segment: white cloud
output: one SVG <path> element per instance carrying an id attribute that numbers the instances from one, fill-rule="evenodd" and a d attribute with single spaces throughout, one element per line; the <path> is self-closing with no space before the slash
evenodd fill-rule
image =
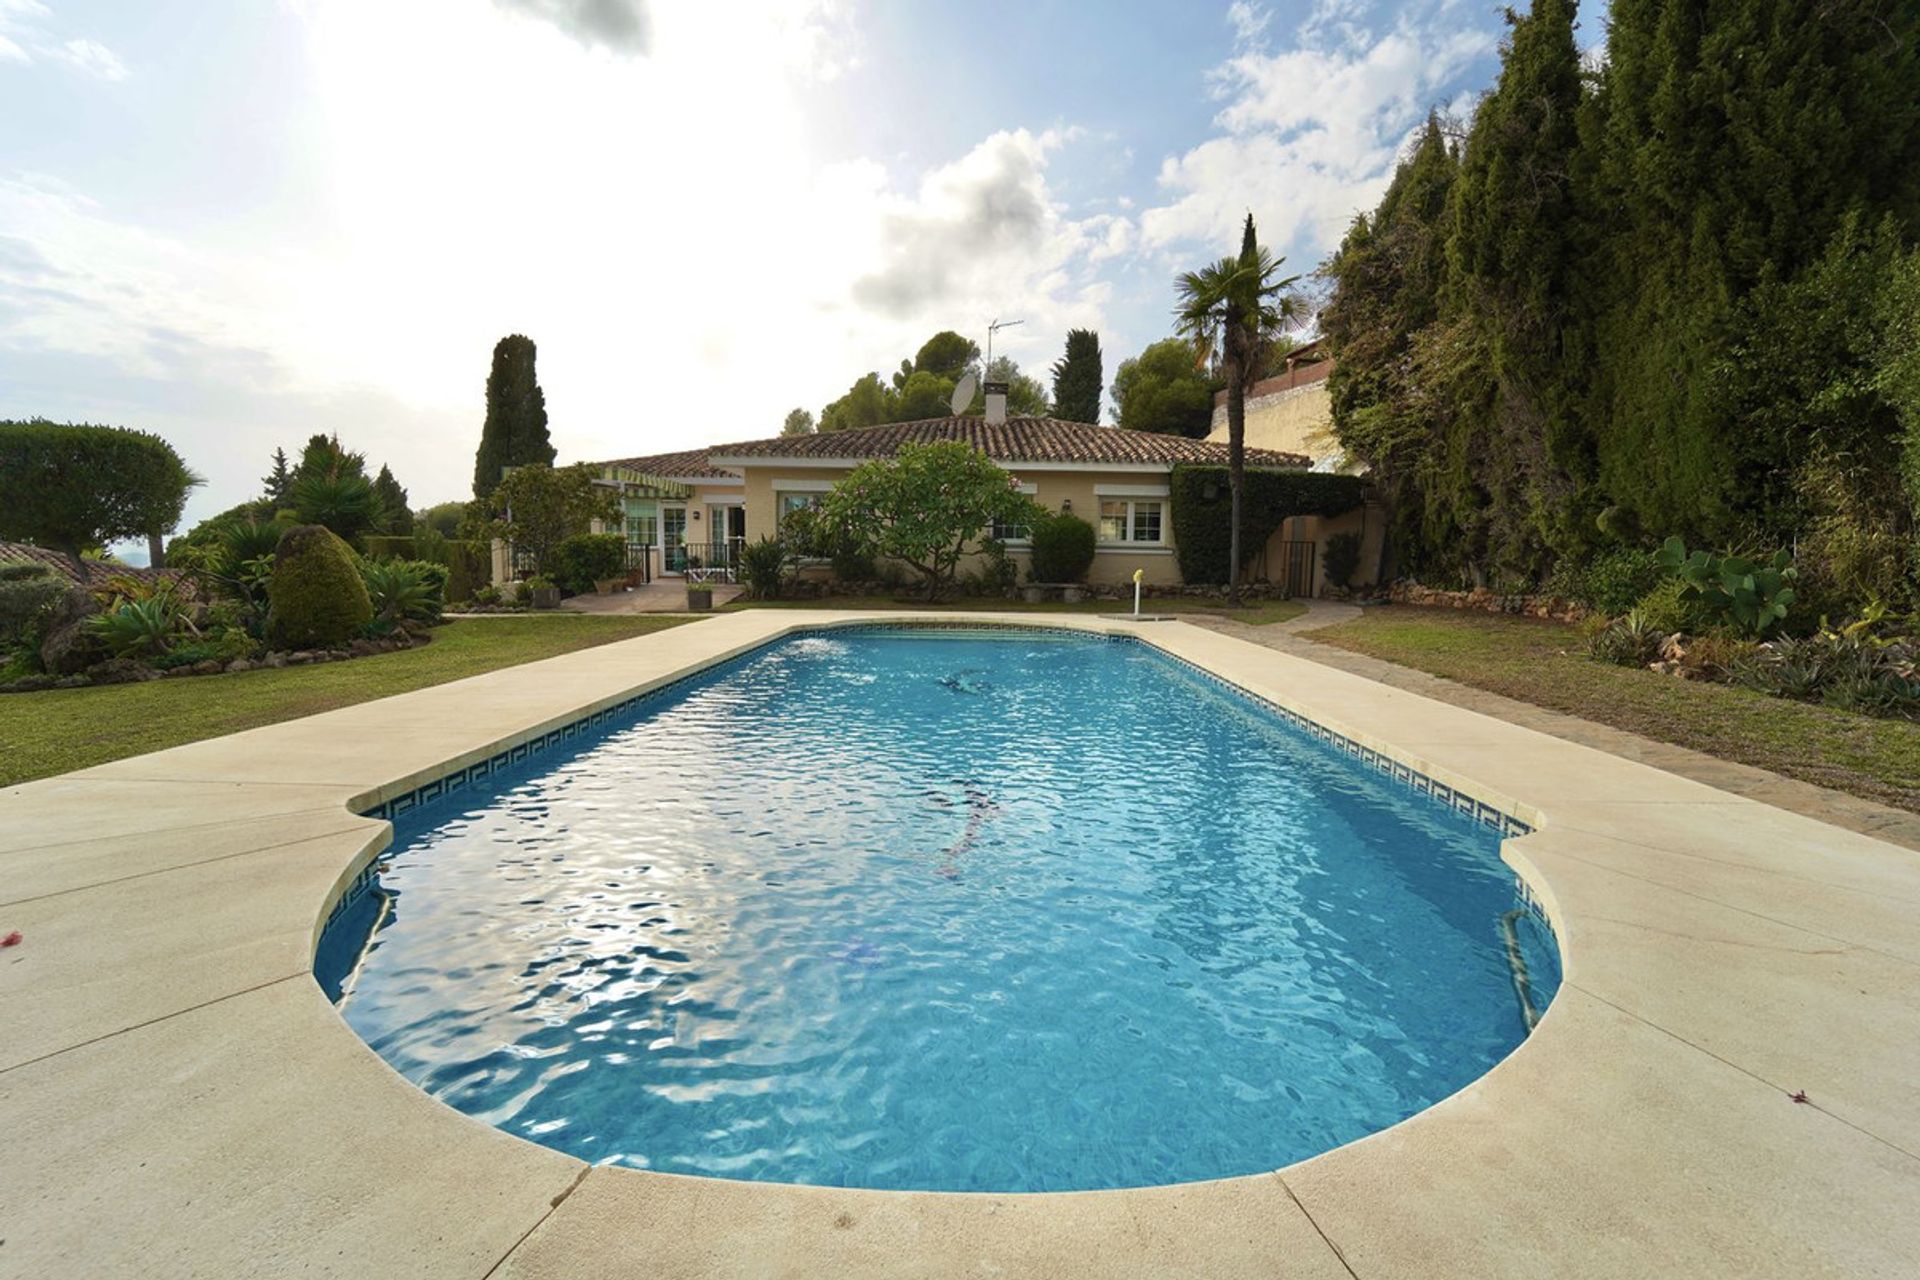
<path id="1" fill-rule="evenodd" d="M 85 38 L 59 39 L 49 28 L 50 10 L 38 0 L 0 0 L 0 60 L 30 65 L 38 56 L 62 63 L 91 76 L 108 81 L 125 80 L 129 70 L 115 52 L 99 42 Z"/>
<path id="2" fill-rule="evenodd" d="M 481 389 L 492 344 L 507 332 L 532 335 L 562 458 L 613 457 L 772 433 L 795 403 L 817 409 L 866 369 L 890 369 L 938 327 L 977 333 L 996 311 L 1029 320 L 1006 347 L 1029 365 L 1049 359 L 1066 326 L 1098 323 L 1106 297 L 1090 266 L 1132 234 L 1124 220 L 1068 217 L 1046 185 L 1047 163 L 1074 134 L 1006 131 L 904 184 L 873 160 L 826 162 L 814 153 L 803 110 L 810 85 L 859 56 L 831 7 L 769 9 L 763 21 L 701 6 L 656 6 L 646 54 L 615 58 L 552 25 L 463 0 L 341 0 L 294 10 L 308 43 L 308 163 L 325 198 L 309 235 L 269 237 L 254 246 L 149 230 L 138 207 L 115 207 L 46 177 L 0 181 L 0 379 L 0 409 L 119 420 L 164 431 L 212 482 L 190 509 L 198 517 L 248 496 L 269 450 L 328 427 L 393 468 L 419 503 L 463 496 L 482 409 Z"/>
<path id="3" fill-rule="evenodd" d="M 104 45 L 89 39 L 77 38 L 68 40 L 49 52 L 53 56 L 84 73 L 106 81 L 120 81 L 128 78 L 128 70 L 118 55 Z"/>
<path id="4" fill-rule="evenodd" d="M 1210 77 L 1222 106 L 1215 119 L 1220 134 L 1162 163 L 1158 182 L 1167 199 L 1140 214 L 1141 242 L 1151 247 L 1194 241 L 1229 247 L 1248 208 L 1254 212 L 1265 241 L 1294 256 L 1294 267 L 1310 270 L 1337 241 L 1354 213 L 1376 200 L 1389 179 L 1401 147 L 1435 101 L 1472 61 L 1496 47 L 1497 32 L 1448 25 L 1445 4 L 1422 19 L 1404 16 L 1393 29 L 1377 37 L 1357 24 L 1364 10 L 1351 0 L 1320 0 L 1301 32 L 1301 45 L 1273 52 L 1246 41 Z"/>

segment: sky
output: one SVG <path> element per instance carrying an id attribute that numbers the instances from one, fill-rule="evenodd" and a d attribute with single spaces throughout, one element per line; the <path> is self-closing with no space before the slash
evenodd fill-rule
<path id="1" fill-rule="evenodd" d="M 1099 331 L 1109 383 L 1120 361 L 1169 333 L 1175 275 L 1233 251 L 1249 209 L 1269 247 L 1309 274 L 1378 194 L 1430 107 L 1465 114 L 1496 71 L 1501 8 L 1478 0 L 1240 0 L 1229 3 L 908 3 L 901 0 L 208 0 L 162 5 L 146 0 L 0 0 L 0 417 L 103 422 L 162 434 L 204 478 L 182 526 L 257 495 L 272 452 L 323 430 L 392 469 L 417 506 L 468 497 L 492 344 L 509 332 L 532 336 L 561 462 L 622 457 L 775 434 L 788 408 L 818 410 L 867 370 L 890 371 L 940 328 L 983 339 L 990 319 L 1019 319 L 995 344 L 1043 379 L 1071 326 Z"/>

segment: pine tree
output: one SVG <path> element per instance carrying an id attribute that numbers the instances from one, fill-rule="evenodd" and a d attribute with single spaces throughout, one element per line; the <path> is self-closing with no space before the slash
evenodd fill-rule
<path id="1" fill-rule="evenodd" d="M 373 490 L 380 509 L 377 526 L 384 534 L 403 535 L 413 532 L 413 519 L 407 490 L 399 484 L 388 466 L 382 465 L 373 483 Z"/>
<path id="2" fill-rule="evenodd" d="M 261 480 L 264 487 L 264 500 L 269 510 L 277 510 L 287 502 L 294 480 L 294 475 L 284 448 L 275 448 L 271 471 Z"/>
<path id="3" fill-rule="evenodd" d="M 1102 355 L 1097 332 L 1091 330 L 1073 329 L 1067 333 L 1064 356 L 1052 366 L 1053 388 L 1053 409 L 1055 416 L 1069 421 L 1099 423 L 1104 380 Z"/>
<path id="4" fill-rule="evenodd" d="M 551 464 L 557 454 L 549 439 L 547 412 L 535 371 L 536 347 L 532 340 L 517 334 L 502 338 L 494 349 L 491 370 L 486 383 L 487 410 L 475 463 L 474 490 L 476 500 L 486 500 L 498 484 L 504 468 L 528 464 Z"/>

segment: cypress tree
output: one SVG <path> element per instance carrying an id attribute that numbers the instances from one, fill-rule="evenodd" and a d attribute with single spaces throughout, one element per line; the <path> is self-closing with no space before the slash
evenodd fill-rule
<path id="1" fill-rule="evenodd" d="M 1329 382 L 1334 434 L 1346 450 L 1368 463 L 1387 509 L 1392 545 L 1404 567 L 1418 570 L 1428 559 L 1420 530 L 1425 504 L 1422 476 L 1433 449 L 1432 433 L 1411 377 L 1413 342 L 1437 317 L 1445 270 L 1446 215 L 1459 164 L 1436 115 L 1430 115 L 1414 151 L 1400 166 L 1375 212 L 1358 217 L 1323 273 L 1336 287 L 1320 317 L 1320 329 L 1335 360 Z"/>
<path id="2" fill-rule="evenodd" d="M 487 410 L 475 463 L 474 490 L 476 500 L 485 501 L 497 487 L 504 468 L 527 464 L 551 464 L 557 454 L 549 438 L 544 396 L 535 374 L 536 347 L 532 340 L 517 334 L 502 338 L 495 347 L 486 387 Z"/>
<path id="3" fill-rule="evenodd" d="M 1053 408 L 1055 416 L 1070 421 L 1099 423 L 1102 392 L 1104 387 L 1102 355 L 1097 332 L 1091 330 L 1073 329 L 1067 333 L 1064 356 L 1052 366 L 1053 384 Z"/>
<path id="4" fill-rule="evenodd" d="M 1481 378 L 1453 376 L 1468 399 L 1451 407 L 1449 486 L 1457 525 L 1483 524 L 1491 566 L 1514 576 L 1531 576 L 1543 569 L 1548 541 L 1579 541 L 1577 488 L 1592 470 L 1571 424 L 1565 351 L 1574 238 L 1571 175 L 1577 145 L 1581 79 L 1572 0 L 1534 0 L 1528 15 L 1507 14 L 1512 27 L 1496 86 L 1480 103 L 1464 151 L 1451 210 L 1444 309 L 1450 319 L 1479 331 L 1455 336 L 1447 356 L 1457 361 L 1463 345 L 1481 355 Z"/>
<path id="5" fill-rule="evenodd" d="M 1920 82 L 1914 7 L 1762 0 L 1730 6 L 1701 0 L 1615 0 L 1603 86 L 1606 114 L 1586 207 L 1607 213 L 1592 334 L 1594 381 L 1584 409 L 1596 442 L 1602 483 L 1622 509 L 1624 526 L 1711 542 L 1736 542 L 1790 495 L 1791 467 L 1745 424 L 1711 371 L 1729 352 L 1741 298 L 1765 282 L 1793 278 L 1818 260 L 1850 211 L 1874 221 L 1889 215 L 1908 238 L 1920 227 Z"/>

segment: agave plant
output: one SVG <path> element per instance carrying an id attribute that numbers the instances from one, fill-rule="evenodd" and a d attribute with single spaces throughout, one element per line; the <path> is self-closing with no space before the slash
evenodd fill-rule
<path id="1" fill-rule="evenodd" d="M 165 653 L 175 639 L 186 627 L 184 616 L 175 597 L 169 593 L 157 593 L 145 599 L 123 601 L 93 619 L 90 625 L 115 657 L 156 657 Z"/>
<path id="2" fill-rule="evenodd" d="M 409 619 L 427 621 L 437 619 L 444 605 L 444 572 L 431 572 L 441 567 L 410 561 L 392 560 L 362 564 L 362 577 L 374 608 L 376 619 L 390 624 Z"/>

